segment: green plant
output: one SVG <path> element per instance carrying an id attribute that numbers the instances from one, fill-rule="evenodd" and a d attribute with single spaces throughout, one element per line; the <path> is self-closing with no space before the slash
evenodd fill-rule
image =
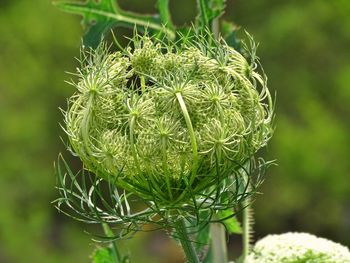
<path id="1" fill-rule="evenodd" d="M 235 49 L 218 35 L 217 19 L 224 7 L 224 1 L 198 1 L 200 13 L 195 27 L 175 31 L 168 12 L 166 1 L 159 1 L 158 5 L 164 26 L 150 23 L 146 29 L 140 18 L 130 20 L 137 15 L 125 13 L 112 1 L 89 1 L 84 4 L 59 4 L 64 10 L 84 13 L 84 24 L 95 20 L 88 33 L 100 42 L 102 33 L 115 24 L 128 21 L 135 26 L 134 34 L 127 47 L 123 48 L 116 42 L 120 50 L 112 53 L 103 41 L 94 49 L 83 50 L 80 60 L 81 65 L 76 74 L 78 80 L 70 83 L 78 90 L 69 100 L 68 109 L 64 111 L 65 121 L 64 127 L 69 139 L 68 147 L 84 164 L 83 170 L 74 174 L 63 159 L 59 158 L 57 169 L 62 197 L 57 200 L 58 208 L 68 214 L 63 207 L 73 209 L 73 217 L 84 222 L 104 224 L 107 240 L 114 241 L 119 238 L 124 238 L 142 229 L 143 224 L 151 223 L 158 229 L 170 229 L 173 237 L 181 243 L 189 262 L 215 262 L 220 258 L 226 262 L 224 249 L 217 253 L 217 244 L 213 243 L 211 247 L 212 253 L 206 253 L 202 247 L 210 241 L 208 223 L 223 223 L 230 232 L 241 232 L 234 213 L 250 205 L 250 198 L 261 182 L 261 175 L 268 164 L 254 156 L 259 149 L 265 146 L 272 134 L 273 102 L 266 84 L 266 79 L 256 54 L 256 45 L 248 34 L 249 43 Z M 244 259 L 248 252 L 248 214 L 245 223 Z M 144 208 L 135 208 L 129 200 L 142 202 Z M 107 224 L 114 224 L 116 230 L 111 234 Z M 110 251 L 119 255 L 115 245 Z M 140 26 L 143 30 L 142 36 L 137 32 Z M 120 257 L 114 256 L 115 261 L 121 262 Z M 105 22 L 103 30 L 98 26 Z M 107 253 L 104 249 L 99 255 Z M 228 39 L 234 39 L 230 33 Z M 205 235 L 199 235 L 204 229 Z"/>

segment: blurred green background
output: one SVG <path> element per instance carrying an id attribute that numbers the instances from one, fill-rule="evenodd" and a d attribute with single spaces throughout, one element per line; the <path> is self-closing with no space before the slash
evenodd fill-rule
<path id="1" fill-rule="evenodd" d="M 275 134 L 267 150 L 267 158 L 278 160 L 278 166 L 271 168 L 255 204 L 256 224 L 256 238 L 272 233 L 291 231 L 307 231 L 350 246 L 350 21 L 350 0 L 264 0 L 228 0 L 226 19 L 233 20 L 254 35 L 256 40 L 261 43 L 258 52 L 268 76 L 270 89 L 277 94 L 277 113 Z M 84 230 L 92 229 L 59 214 L 50 202 L 57 197 L 53 164 L 59 152 L 65 150 L 59 138 L 62 133 L 58 123 L 63 119 L 57 107 L 65 107 L 65 100 L 74 90 L 63 81 L 69 77 L 64 71 L 73 71 L 77 64 L 73 57 L 78 56 L 82 33 L 80 18 L 57 11 L 47 0 L 0 0 L 0 225 L 0 263 L 43 262 L 89 262 L 89 255 L 95 246 Z M 139 234 L 134 240 L 122 242 L 123 251 L 132 253 L 134 262 L 182 262 L 178 248 L 166 238 L 165 234 L 156 232 L 151 235 Z M 196 15 L 195 0 L 170 0 L 171 7 L 176 24 L 190 23 Z M 123 8 L 141 12 L 155 12 L 155 0 L 121 0 L 120 4 Z M 239 237 L 231 237 L 235 242 Z M 233 241 L 229 248 L 233 251 Z"/>

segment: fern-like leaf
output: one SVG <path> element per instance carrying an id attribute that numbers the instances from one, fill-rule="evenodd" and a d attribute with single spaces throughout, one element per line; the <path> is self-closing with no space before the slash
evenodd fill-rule
<path id="1" fill-rule="evenodd" d="M 94 48 L 98 46 L 105 32 L 116 26 L 124 26 L 132 28 L 137 27 L 141 29 L 148 28 L 157 31 L 162 31 L 172 38 L 176 37 L 173 31 L 162 26 L 158 15 L 145 15 L 123 10 L 119 6 L 116 0 L 102 0 L 98 1 L 92 0 L 88 0 L 85 2 L 67 2 L 63 1 L 55 2 L 54 3 L 58 8 L 66 12 L 81 15 L 83 15 L 82 24 L 85 31 L 84 44 Z"/>
<path id="2" fill-rule="evenodd" d="M 202 28 L 210 28 L 214 19 L 222 15 L 226 6 L 226 0 L 197 0 L 197 3 L 199 11 L 199 17 L 198 15 L 199 23 Z"/>

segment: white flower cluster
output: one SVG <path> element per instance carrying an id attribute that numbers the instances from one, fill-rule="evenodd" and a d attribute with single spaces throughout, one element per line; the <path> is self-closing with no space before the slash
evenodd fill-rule
<path id="1" fill-rule="evenodd" d="M 248 257 L 245 263 L 350 263 L 350 252 L 348 248 L 339 244 L 326 239 L 317 237 L 307 233 L 284 233 L 286 234 L 274 235 L 269 235 L 257 242 L 254 247 L 252 252 Z"/>

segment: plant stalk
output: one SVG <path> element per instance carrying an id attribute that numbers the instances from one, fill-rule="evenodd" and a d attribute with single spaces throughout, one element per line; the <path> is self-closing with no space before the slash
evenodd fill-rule
<path id="1" fill-rule="evenodd" d="M 116 244 L 114 240 L 111 244 L 112 244 L 112 248 L 113 256 L 115 260 L 116 263 L 121 263 L 122 261 L 121 256 L 118 249 Z M 102 225 L 104 232 L 107 237 L 113 237 L 113 235 L 114 235 L 112 231 L 107 223 L 102 223 Z"/>
<path id="2" fill-rule="evenodd" d="M 253 220 L 253 211 L 251 207 L 250 201 L 251 201 L 249 197 L 247 197 L 245 201 L 243 203 L 244 211 L 243 209 L 242 222 L 242 228 L 243 232 L 242 239 L 242 244 L 243 248 L 242 255 L 242 262 L 244 263 L 246 260 L 250 251 L 250 246 L 252 239 L 252 226 L 254 221 Z M 246 175 L 247 190 L 248 192 L 252 189 L 251 188 L 250 182 L 248 176 Z"/>
<path id="3" fill-rule="evenodd" d="M 208 17 L 206 12 L 207 6 L 207 4 L 205 0 L 197 0 L 197 4 L 199 9 L 200 17 L 201 17 L 202 25 L 205 27 L 209 27 L 209 22 Z"/>
<path id="4" fill-rule="evenodd" d="M 169 8 L 169 0 L 158 0 L 157 3 L 158 10 L 160 14 L 160 17 L 162 21 L 163 25 L 164 25 L 169 28 L 169 29 L 174 30 L 175 27 L 173 23 L 171 18 L 171 14 Z"/>
<path id="5" fill-rule="evenodd" d="M 242 262 L 246 262 L 245 261 L 249 253 L 250 247 L 250 208 L 248 205 L 243 211 L 243 216 L 242 221 L 243 227 L 242 225 L 243 230 L 242 241 L 243 248 L 242 255 Z"/>
<path id="6" fill-rule="evenodd" d="M 182 220 L 177 221 L 175 225 L 175 228 L 177 236 L 182 246 L 184 252 L 189 263 L 200 263 L 199 259 L 196 252 L 188 233 L 187 230 L 186 224 L 184 219 L 180 219 Z"/>
<path id="7" fill-rule="evenodd" d="M 218 223 L 212 223 L 211 226 L 210 230 L 211 230 L 212 243 L 211 247 L 212 251 L 212 263 L 224 263 L 228 262 L 227 253 L 227 249 L 226 238 L 225 229 L 222 224 Z"/>
<path id="8" fill-rule="evenodd" d="M 214 35 L 214 36 L 217 40 L 219 38 L 220 30 L 219 18 L 215 18 L 212 23 L 212 31 Z"/>
<path id="9" fill-rule="evenodd" d="M 218 223 L 213 223 L 215 224 L 211 224 L 210 229 L 211 233 L 212 241 L 211 240 L 213 254 L 212 255 L 212 262 L 215 263 L 224 263 L 228 262 L 227 250 L 226 237 L 226 233 L 225 229 L 223 225 Z M 219 19 L 216 17 L 213 21 L 211 29 L 213 33 L 215 38 L 218 39 L 220 30 L 219 27 Z"/>

